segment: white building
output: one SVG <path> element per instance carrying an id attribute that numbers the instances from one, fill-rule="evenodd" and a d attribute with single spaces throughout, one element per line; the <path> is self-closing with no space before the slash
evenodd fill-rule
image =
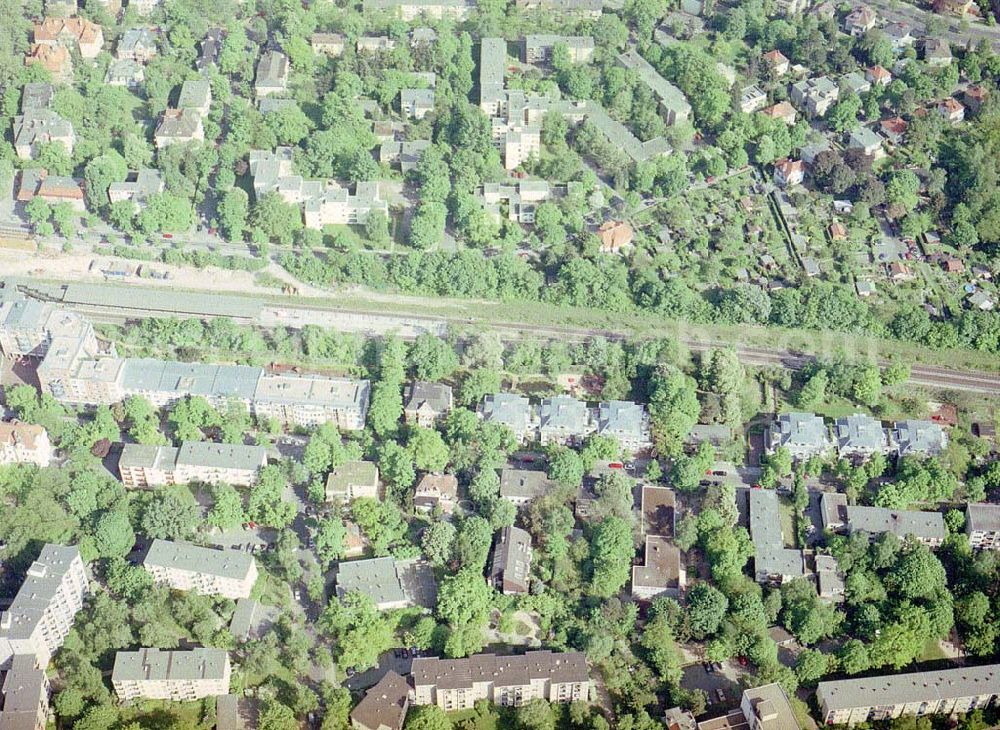
<path id="1" fill-rule="evenodd" d="M 184 442 L 180 448 L 137 444 L 125 444 L 119 460 L 119 472 L 124 485 L 131 488 L 178 484 L 201 483 L 214 485 L 223 483 L 235 486 L 248 487 L 256 483 L 260 472 L 267 462 L 266 450 L 263 446 L 236 444 L 221 444 L 210 442 Z"/>
<path id="2" fill-rule="evenodd" d="M 120 651 L 116 654 L 112 677 L 112 685 L 120 701 L 125 702 L 141 699 L 180 701 L 192 701 L 207 697 L 227 695 L 230 689 L 231 667 L 228 653 L 222 649 L 208 648 L 198 648 L 186 651 L 162 651 L 156 648 L 144 648 L 137 651 Z"/>
<path id="3" fill-rule="evenodd" d="M 11 422 L 0 422 L 0 464 L 29 463 L 44 467 L 49 465 L 52 455 L 52 447 L 46 430 L 41 426 L 15 421 Z"/>
<path id="4" fill-rule="evenodd" d="M 142 565 L 152 575 L 154 582 L 166 585 L 175 590 L 192 591 L 204 595 L 216 595 L 231 599 L 248 598 L 258 575 L 255 559 L 246 553 L 232 550 L 217 550 L 184 543 L 155 539 L 151 545 Z"/>

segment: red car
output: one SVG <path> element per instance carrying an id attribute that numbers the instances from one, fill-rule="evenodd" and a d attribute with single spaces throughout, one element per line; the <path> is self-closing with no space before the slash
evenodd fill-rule
<path id="1" fill-rule="evenodd" d="M 164 233 L 163 236 L 164 239 L 171 239 L 173 238 L 173 234 L 169 233 Z"/>

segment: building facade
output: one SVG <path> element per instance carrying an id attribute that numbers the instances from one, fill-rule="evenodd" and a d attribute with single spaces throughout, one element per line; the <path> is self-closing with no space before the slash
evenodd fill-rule
<path id="1" fill-rule="evenodd" d="M 498 656 L 491 654 L 482 654 L 462 659 L 416 658 L 412 663 L 413 705 L 434 704 L 447 711 L 471 709 L 477 700 L 487 700 L 504 706 L 519 706 L 537 697 L 552 702 L 588 701 L 590 692 L 590 678 L 585 655 L 580 652 L 554 653 L 550 651 L 533 651 L 521 656 Z"/>
<path id="2" fill-rule="evenodd" d="M 200 648 L 187 651 L 164 651 L 154 648 L 144 648 L 133 652 L 120 651 L 116 655 L 112 676 L 112 684 L 119 700 L 123 702 L 145 699 L 181 701 L 192 701 L 207 697 L 221 696 L 229 693 L 231 673 L 231 666 L 228 653 L 222 649 Z"/>
<path id="3" fill-rule="evenodd" d="M 267 463 L 266 449 L 261 446 L 237 444 L 220 444 L 209 442 L 184 442 L 180 448 L 134 444 L 125 444 L 119 460 L 119 472 L 124 486 L 132 488 L 144 488 L 163 485 L 186 484 L 197 482 L 214 485 L 222 483 L 243 487 L 249 487 L 256 484 L 260 471 Z"/>
<path id="4" fill-rule="evenodd" d="M 176 590 L 191 591 L 204 595 L 216 595 L 235 600 L 249 597 L 258 575 L 258 570 L 254 557 L 245 553 L 232 550 L 217 550 L 184 543 L 155 539 L 151 545 L 143 562 L 143 566 L 151 575 L 155 582 Z"/>
<path id="5" fill-rule="evenodd" d="M 1000 550 L 1000 504 L 968 504 L 966 516 L 966 529 L 970 545 L 976 549 L 983 549 Z"/>
<path id="6" fill-rule="evenodd" d="M 41 467 L 47 467 L 51 461 L 52 453 L 52 447 L 45 428 L 35 425 L 13 421 L 11 422 L 0 422 L 0 464 L 34 464 Z"/>

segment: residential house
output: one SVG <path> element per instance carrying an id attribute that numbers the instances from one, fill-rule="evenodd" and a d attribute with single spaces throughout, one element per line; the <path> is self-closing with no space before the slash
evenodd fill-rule
<path id="1" fill-rule="evenodd" d="M 136 11 L 140 15 L 147 16 L 153 12 L 156 8 L 160 6 L 163 0 L 128 0 L 128 7 Z"/>
<path id="2" fill-rule="evenodd" d="M 954 124 L 965 120 L 965 107 L 956 99 L 949 97 L 939 103 L 937 107 L 938 112 L 946 122 Z"/>
<path id="3" fill-rule="evenodd" d="M 382 142 L 379 148 L 378 158 L 381 163 L 392 166 L 398 166 L 401 172 L 405 174 L 416 167 L 423 153 L 431 144 L 430 140 L 395 141 L 395 140 Z"/>
<path id="4" fill-rule="evenodd" d="M 165 651 L 155 648 L 144 648 L 137 651 L 117 651 L 111 677 L 113 688 L 120 701 L 127 702 L 141 699 L 150 700 L 193 701 L 208 697 L 227 695 L 230 689 L 231 665 L 228 653 L 224 649 L 206 648 L 197 648 L 185 651 Z"/>
<path id="5" fill-rule="evenodd" d="M 637 452 L 649 447 L 652 443 L 649 424 L 649 418 L 644 406 L 628 401 L 604 401 L 599 404 L 596 413 L 596 431 L 599 435 L 614 437 L 625 451 Z"/>
<path id="6" fill-rule="evenodd" d="M 450 515 L 453 511 L 457 499 L 458 485 L 457 478 L 451 474 L 425 474 L 415 488 L 413 505 L 415 510 L 427 513 L 431 512 L 440 507 L 443 514 Z"/>
<path id="7" fill-rule="evenodd" d="M 882 28 L 882 32 L 889 41 L 892 47 L 894 53 L 898 55 L 914 44 L 916 40 L 912 33 L 912 28 L 909 24 L 902 22 L 892 22 Z"/>
<path id="8" fill-rule="evenodd" d="M 52 447 L 46 429 L 42 426 L 15 421 L 0 422 L 0 465 L 17 464 L 34 464 L 40 467 L 48 467 L 52 457 Z"/>
<path id="9" fill-rule="evenodd" d="M 556 486 L 554 482 L 549 479 L 544 471 L 503 468 L 501 472 L 499 496 L 508 500 L 518 507 L 522 506 L 537 498 L 544 496 L 554 490 Z"/>
<path id="10" fill-rule="evenodd" d="M 311 35 L 309 41 L 314 53 L 335 57 L 341 56 L 345 49 L 345 36 L 338 33 L 324 33 L 318 32 Z"/>
<path id="11" fill-rule="evenodd" d="M 50 73 L 55 81 L 66 82 L 70 80 L 73 71 L 71 55 L 66 47 L 42 44 L 33 44 L 25 60 L 25 65 L 39 64 Z"/>
<path id="12" fill-rule="evenodd" d="M 389 52 L 395 48 L 396 41 L 386 36 L 362 36 L 357 38 L 355 46 L 357 53 L 376 53 Z"/>
<path id="13" fill-rule="evenodd" d="M 199 45 L 199 56 L 195 63 L 198 70 L 203 72 L 216 66 L 218 61 L 224 39 L 224 31 L 220 28 L 210 28 L 202 40 Z"/>
<path id="14" fill-rule="evenodd" d="M 326 225 L 360 225 L 366 223 L 373 212 L 388 217 L 388 202 L 381 197 L 377 181 L 360 181 L 355 183 L 353 192 L 332 181 L 326 181 L 319 192 L 306 198 L 303 207 L 304 223 L 306 227 L 322 230 Z"/>
<path id="15" fill-rule="evenodd" d="M 414 381 L 406 389 L 404 400 L 404 420 L 408 424 L 431 427 L 451 411 L 453 404 L 452 387 L 443 384 L 421 381 Z"/>
<path id="16" fill-rule="evenodd" d="M 814 558 L 815 571 L 817 586 L 817 592 L 821 600 L 838 604 L 843 603 L 845 599 L 845 576 L 836 558 L 830 555 L 816 554 Z"/>
<path id="17" fill-rule="evenodd" d="M 869 127 L 863 126 L 859 126 L 848 133 L 847 148 L 860 150 L 866 155 L 877 159 L 882 157 L 886 154 L 883 148 L 883 139 Z"/>
<path id="18" fill-rule="evenodd" d="M 966 529 L 970 546 L 976 549 L 983 549 L 1000 550 L 1000 505 L 984 503 L 967 504 L 966 511 Z"/>
<path id="19" fill-rule="evenodd" d="M 966 300 L 971 307 L 984 311 L 993 311 L 995 304 L 993 300 L 985 291 L 979 289 L 968 295 Z"/>
<path id="20" fill-rule="evenodd" d="M 20 115 L 15 116 L 12 126 L 14 149 L 20 159 L 33 159 L 37 154 L 41 145 L 60 142 L 69 156 L 73 155 L 76 139 L 72 124 L 50 109 L 39 109 L 29 108 Z"/>
<path id="21" fill-rule="evenodd" d="M 6 610 L 0 612 L 0 667 L 6 667 L 13 657 L 20 655 L 33 656 L 37 667 L 46 667 L 55 651 L 60 648 L 71 629 L 76 615 L 82 609 L 84 597 L 89 593 L 88 579 L 79 549 L 75 546 L 45 544 L 38 557 L 29 567 L 21 586 Z"/>
<path id="22" fill-rule="evenodd" d="M 898 261 L 892 261 L 887 266 L 887 276 L 894 282 L 903 282 L 913 280 L 915 276 L 910 267 L 905 263 Z"/>
<path id="23" fill-rule="evenodd" d="M 946 535 L 946 531 L 942 515 L 938 512 L 892 510 L 887 508 L 855 505 L 847 505 L 844 509 L 846 529 L 850 533 L 866 533 L 872 541 L 884 533 L 892 533 L 901 540 L 911 536 L 931 547 L 936 547 L 941 545 Z"/>
<path id="24" fill-rule="evenodd" d="M 810 6 L 810 0 L 775 0 L 775 11 L 780 15 L 786 17 L 793 17 L 801 14 Z"/>
<path id="25" fill-rule="evenodd" d="M 336 594 L 341 600 L 350 593 L 360 593 L 370 598 L 378 610 L 382 611 L 409 607 L 415 604 L 406 589 L 407 569 L 412 562 L 398 561 L 391 557 L 380 557 L 371 559 L 339 562 L 336 571 Z"/>
<path id="26" fill-rule="evenodd" d="M 584 402 L 565 395 L 560 395 L 544 399 L 538 408 L 539 438 L 542 444 L 556 443 L 561 444 L 577 444 L 588 434 L 594 430 L 589 410 Z"/>
<path id="27" fill-rule="evenodd" d="M 933 5 L 934 11 L 939 14 L 948 14 L 963 17 L 970 14 L 978 14 L 978 7 L 973 0 L 934 0 Z"/>
<path id="28" fill-rule="evenodd" d="M 953 57 L 949 43 L 945 38 L 929 37 L 924 40 L 923 45 L 924 60 L 927 65 L 937 67 L 947 66 L 952 63 Z"/>
<path id="29" fill-rule="evenodd" d="M 111 61 L 105 75 L 105 83 L 112 86 L 123 86 L 131 90 L 137 89 L 144 83 L 144 67 L 140 64 L 130 59 L 116 59 Z"/>
<path id="30" fill-rule="evenodd" d="M 68 18 L 45 18 L 41 23 L 34 26 L 34 42 L 39 45 L 62 46 L 68 50 L 77 50 L 83 59 L 93 59 L 100 53 L 104 40 L 102 26 L 80 17 L 70 17 Z"/>
<path id="31" fill-rule="evenodd" d="M 767 94 L 756 85 L 750 85 L 742 89 L 739 102 L 740 108 L 743 113 L 752 113 L 761 109 L 767 104 Z"/>
<path id="32" fill-rule="evenodd" d="M 400 110 L 402 115 L 407 118 L 419 120 L 423 119 L 426 115 L 434 111 L 435 101 L 435 94 L 434 89 L 402 89 L 400 92 Z"/>
<path id="33" fill-rule="evenodd" d="M 207 78 L 200 78 L 196 79 L 189 79 L 183 82 L 178 99 L 177 108 L 197 113 L 203 117 L 208 114 L 211 106 L 212 98 L 211 87 Z"/>
<path id="34" fill-rule="evenodd" d="M 880 65 L 875 65 L 866 69 L 865 76 L 866 80 L 875 86 L 886 86 L 890 84 L 892 80 L 892 73 Z"/>
<path id="35" fill-rule="evenodd" d="M 790 93 L 791 101 L 810 118 L 815 118 L 824 116 L 832 105 L 839 99 L 839 86 L 826 76 L 819 76 L 799 81 L 792 85 Z"/>
<path id="36" fill-rule="evenodd" d="M 888 142 L 894 145 L 898 145 L 903 141 L 908 125 L 905 120 L 898 116 L 893 118 L 883 120 L 879 123 L 881 132 Z"/>
<path id="37" fill-rule="evenodd" d="M 645 538 L 645 547 L 643 563 L 632 567 L 632 580 L 631 595 L 636 600 L 650 600 L 663 596 L 679 599 L 686 585 L 686 571 L 679 549 L 666 538 L 648 534 Z"/>
<path id="38" fill-rule="evenodd" d="M 45 730 L 48 725 L 50 685 L 44 667 L 39 664 L 35 656 L 28 654 L 18 654 L 13 657 L 0 685 L 0 727 L 4 730 Z"/>
<path id="39" fill-rule="evenodd" d="M 20 107 L 22 114 L 32 111 L 46 110 L 50 108 L 55 93 L 52 84 L 39 82 L 30 82 L 25 84 L 22 90 L 21 103 Z"/>
<path id="40" fill-rule="evenodd" d="M 225 484 L 241 487 L 249 487 L 256 484 L 261 470 L 267 463 L 266 450 L 263 446 L 184 441 L 179 447 L 132 444 L 125 444 L 119 458 L 119 471 L 123 484 L 130 488 L 145 488 L 165 485 L 199 483 L 212 485 Z"/>
<path id="41" fill-rule="evenodd" d="M 214 595 L 235 600 L 249 597 L 258 576 L 258 568 L 252 555 L 236 550 L 218 550 L 187 543 L 155 539 L 148 550 L 142 565 L 151 575 L 154 582 L 181 591 L 190 591 L 203 595 Z"/>
<path id="42" fill-rule="evenodd" d="M 777 494 L 774 490 L 754 488 L 748 491 L 749 501 L 748 505 L 749 527 L 750 536 L 754 546 L 754 560 L 755 580 L 760 583 L 773 583 L 780 584 L 806 575 L 805 557 L 801 550 L 786 548 L 780 520 L 774 517 L 780 513 L 780 508 Z"/>
<path id="43" fill-rule="evenodd" d="M 865 5 L 861 5 L 854 8 L 846 17 L 844 22 L 845 32 L 854 37 L 861 37 L 876 26 L 878 18 L 874 10 Z"/>
<path id="44" fill-rule="evenodd" d="M 480 417 L 487 422 L 500 424 L 508 427 L 520 442 L 532 440 L 535 432 L 535 420 L 533 410 L 527 398 L 511 393 L 498 393 L 485 396 L 479 410 Z"/>
<path id="45" fill-rule="evenodd" d="M 958 715 L 995 705 L 1000 695 L 1000 664 L 967 667 L 862 678 L 820 682 L 816 691 L 816 698 L 825 725 L 850 725 L 879 722 L 907 715 Z"/>
<path id="46" fill-rule="evenodd" d="M 256 99 L 258 99 L 274 94 L 280 94 L 285 92 L 287 88 L 289 69 L 288 57 L 281 52 L 270 50 L 263 53 L 257 65 L 254 87 Z"/>
<path id="47" fill-rule="evenodd" d="M 152 196 L 163 192 L 165 185 L 161 174 L 158 170 L 151 168 L 143 168 L 135 172 L 130 172 L 125 181 L 111 183 L 108 190 L 109 201 L 113 204 L 117 202 L 128 200 L 138 205 L 143 205 Z"/>
<path id="48" fill-rule="evenodd" d="M 16 199 L 20 202 L 27 202 L 34 198 L 41 198 L 51 205 L 65 203 L 78 212 L 83 212 L 85 208 L 84 196 L 82 181 L 70 177 L 49 175 L 44 168 L 34 168 L 21 171 L 20 184 Z"/>
<path id="49" fill-rule="evenodd" d="M 345 506 L 360 498 L 366 498 L 379 499 L 379 472 L 375 462 L 358 460 L 344 463 L 334 468 L 327 477 L 325 492 L 327 502 L 337 501 Z"/>
<path id="50" fill-rule="evenodd" d="M 590 36 L 576 36 L 542 35 L 534 34 L 525 36 L 523 46 L 524 62 L 531 64 L 547 64 L 551 62 L 553 49 L 558 45 L 565 47 L 570 61 L 575 64 L 586 63 L 592 58 L 595 48 L 594 38 Z"/>
<path id="51" fill-rule="evenodd" d="M 897 421 L 894 425 L 891 436 L 896 449 L 900 456 L 916 455 L 925 456 L 932 456 L 941 454 L 947 446 L 948 440 L 947 432 L 938 424 L 928 420 L 912 420 Z"/>
<path id="52" fill-rule="evenodd" d="M 782 188 L 793 187 L 802 183 L 804 179 L 805 165 L 802 160 L 791 160 L 787 158 L 774 162 L 774 180 L 777 185 Z"/>
<path id="53" fill-rule="evenodd" d="M 788 73 L 790 66 L 789 59 L 776 48 L 764 54 L 763 59 L 776 77 L 780 77 Z"/>
<path id="54" fill-rule="evenodd" d="M 116 57 L 120 60 L 130 60 L 143 65 L 149 62 L 159 53 L 154 32 L 147 28 L 131 28 L 123 34 L 116 47 Z"/>
<path id="55" fill-rule="evenodd" d="M 985 103 L 989 96 L 989 90 L 987 86 L 983 84 L 974 84 L 968 86 L 965 90 L 963 96 L 964 106 L 973 114 L 977 114 Z"/>
<path id="56" fill-rule="evenodd" d="M 846 91 L 858 95 L 865 94 L 871 90 L 871 84 L 866 75 L 856 71 L 853 71 L 842 76 L 839 81 L 841 88 Z"/>
<path id="57" fill-rule="evenodd" d="M 173 144 L 183 144 L 204 140 L 204 129 L 201 115 L 194 111 L 186 109 L 168 109 L 163 112 L 161 120 L 154 133 L 154 142 L 157 149 L 162 149 Z"/>
<path id="58" fill-rule="evenodd" d="M 391 669 L 372 687 L 368 689 L 364 697 L 350 712 L 351 727 L 355 730 L 402 730 L 409 705 L 410 687 L 408 681 Z"/>
<path id="59" fill-rule="evenodd" d="M 506 595 L 526 594 L 529 590 L 532 555 L 531 537 L 528 532 L 517 527 L 511 526 L 500 529 L 493 548 L 489 578 L 492 585 L 499 591 Z"/>
<path id="60" fill-rule="evenodd" d="M 447 711 L 470 710 L 478 700 L 487 700 L 502 706 L 520 706 L 536 698 L 561 703 L 576 701 L 588 702 L 591 685 L 586 657 L 582 652 L 555 653 L 547 651 L 531 651 L 524 655 L 502 656 L 483 654 L 457 659 L 442 659 L 434 657 L 420 657 L 413 660 L 411 671 L 414 705 L 435 705 Z"/>
<path id="61" fill-rule="evenodd" d="M 760 110 L 760 113 L 772 119 L 782 121 L 790 126 L 794 126 L 797 119 L 797 113 L 794 107 L 788 101 L 783 101 Z"/>
<path id="62" fill-rule="evenodd" d="M 630 224 L 626 221 L 606 221 L 597 228 L 597 235 L 600 241 L 600 250 L 602 253 L 617 254 L 623 248 L 631 245 L 634 237 L 634 232 Z"/>
<path id="63" fill-rule="evenodd" d="M 652 92 L 659 102 L 659 111 L 668 125 L 684 123 L 691 117 L 691 107 L 681 91 L 675 86 L 660 75 L 633 47 L 622 53 L 617 58 L 620 65 L 635 72 L 639 78 Z"/>
<path id="64" fill-rule="evenodd" d="M 832 444 L 827 427 L 821 417 L 811 413 L 793 412 L 782 414 L 774 421 L 769 430 L 768 450 L 772 453 L 779 448 L 786 448 L 795 459 L 804 461 L 814 456 L 824 456 L 831 451 Z"/>
<path id="65" fill-rule="evenodd" d="M 685 450 L 694 452 L 701 443 L 706 442 L 716 448 L 729 444 L 733 439 L 733 433 L 731 428 L 723 424 L 695 424 L 684 440 Z"/>
<path id="66" fill-rule="evenodd" d="M 842 241 L 848 239 L 848 232 L 846 227 L 838 221 L 834 221 L 828 228 L 828 234 L 832 242 L 833 241 Z"/>
<path id="67" fill-rule="evenodd" d="M 887 454 L 890 450 L 888 434 L 879 421 L 866 414 L 858 413 L 836 419 L 834 426 L 834 433 L 836 446 L 839 456 L 844 457 L 852 456 L 866 458 L 878 453 Z"/>

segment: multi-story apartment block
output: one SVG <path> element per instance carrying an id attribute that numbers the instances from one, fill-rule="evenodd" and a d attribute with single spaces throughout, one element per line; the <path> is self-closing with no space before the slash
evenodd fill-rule
<path id="1" fill-rule="evenodd" d="M 535 431 L 535 423 L 533 410 L 527 398 L 519 395 L 508 393 L 499 393 L 485 396 L 478 413 L 485 422 L 496 423 L 508 427 L 519 441 L 527 441 L 533 439 Z"/>
<path id="2" fill-rule="evenodd" d="M 191 591 L 204 595 L 217 595 L 231 599 L 248 598 L 258 575 L 255 559 L 246 553 L 229 550 L 217 550 L 184 543 L 155 539 L 151 545 L 143 562 L 143 566 L 152 576 L 154 581 L 176 590 Z"/>
<path id="3" fill-rule="evenodd" d="M 379 473 L 377 465 L 371 461 L 358 460 L 347 462 L 336 467 L 328 474 L 325 491 L 327 501 L 337 501 L 343 505 L 348 505 L 356 499 L 363 498 L 370 498 L 377 499 L 379 495 Z"/>
<path id="4" fill-rule="evenodd" d="M 73 338 L 81 340 L 86 350 L 96 353 L 98 345 L 92 325 L 74 313 L 57 308 L 48 303 L 25 298 L 18 294 L 13 294 L 0 301 L 0 351 L 9 358 L 26 357 L 45 357 L 53 340 L 60 338 Z"/>
<path id="5" fill-rule="evenodd" d="M 52 447 L 45 428 L 41 426 L 15 421 L 11 422 L 0 422 L 0 464 L 29 463 L 44 467 L 49 465 L 52 455 Z"/>
<path id="6" fill-rule="evenodd" d="M 941 546 L 946 535 L 946 531 L 942 515 L 938 512 L 909 511 L 895 510 L 880 507 L 849 505 L 845 508 L 847 530 L 851 533 L 858 532 L 867 533 L 872 540 L 889 531 L 901 539 L 911 536 L 931 547 Z"/>
<path id="7" fill-rule="evenodd" d="M 981 666 L 854 679 L 820 682 L 816 694 L 825 724 L 848 725 L 886 720 L 906 715 L 922 716 L 935 714 L 954 715 L 996 705 L 1000 694 L 1000 664 Z"/>
<path id="8" fill-rule="evenodd" d="M 966 515 L 966 529 L 970 544 L 973 548 L 982 549 L 1000 550 L 1000 505 L 982 503 L 968 505 Z"/>
<path id="9" fill-rule="evenodd" d="M 563 444 L 576 444 L 597 427 L 585 402 L 564 395 L 560 395 L 544 399 L 538 407 L 538 428 L 539 438 L 542 444 L 558 443 Z"/>
<path id="10" fill-rule="evenodd" d="M 948 436 L 940 424 L 924 420 L 908 420 L 896 422 L 891 432 L 892 442 L 899 455 L 933 456 L 942 453 L 948 445 Z"/>
<path id="11" fill-rule="evenodd" d="M 524 59 L 526 63 L 537 64 L 551 63 L 553 49 L 557 46 L 564 46 L 568 53 L 569 60 L 573 63 L 584 63 L 590 60 L 594 54 L 595 46 L 593 36 L 565 36 L 546 34 L 538 34 L 534 35 L 527 35 L 524 40 Z"/>
<path id="12" fill-rule="evenodd" d="M 116 57 L 121 60 L 130 60 L 143 64 L 150 62 L 158 53 L 157 37 L 153 30 L 142 27 L 137 27 L 125 31 L 118 43 L 116 49 Z"/>
<path id="13" fill-rule="evenodd" d="M 364 0 L 363 7 L 365 13 L 384 12 L 396 15 L 402 20 L 408 22 L 423 16 L 435 19 L 449 17 L 459 21 L 467 18 L 471 10 L 475 8 L 475 0 Z"/>
<path id="14" fill-rule="evenodd" d="M 596 431 L 599 435 L 614 437 L 624 449 L 633 453 L 649 447 L 652 442 L 648 415 L 644 406 L 630 401 L 606 401 L 600 403 L 595 413 Z"/>
<path id="15" fill-rule="evenodd" d="M 132 488 L 142 488 L 161 485 L 184 484 L 196 482 L 214 485 L 224 483 L 236 486 L 249 487 L 256 483 L 260 470 L 267 464 L 267 453 L 263 446 L 237 444 L 221 444 L 210 442 L 183 442 L 180 448 L 137 444 L 125 444 L 119 460 L 119 472 L 124 486 Z"/>
<path id="16" fill-rule="evenodd" d="M 38 558 L 29 568 L 23 583 L 8 609 L 0 614 L 0 666 L 5 666 L 14 655 L 32 655 L 40 667 L 47 666 L 52 654 L 61 646 L 72 626 L 75 615 L 82 608 L 84 597 L 88 591 L 88 582 L 83 562 L 78 547 L 47 544 L 43 548 Z"/>
<path id="17" fill-rule="evenodd" d="M 256 98 L 260 99 L 270 95 L 283 93 L 287 88 L 289 72 L 289 61 L 286 55 L 277 51 L 271 50 L 263 53 L 257 65 L 255 82 L 254 86 Z"/>
<path id="18" fill-rule="evenodd" d="M 814 456 L 823 456 L 831 451 L 832 443 L 826 424 L 821 417 L 811 413 L 800 413 L 794 412 L 780 415 L 769 429 L 768 448 L 772 453 L 779 448 L 786 448 L 794 459 L 806 460 Z"/>
<path id="19" fill-rule="evenodd" d="M 679 598 L 686 585 L 686 570 L 679 549 L 670 543 L 667 538 L 655 535 L 646 535 L 643 564 L 632 566 L 632 584 L 631 593 L 635 600 L 649 600 L 661 596 Z"/>
<path id="20" fill-rule="evenodd" d="M 679 89 L 660 75 L 633 47 L 618 56 L 618 63 L 625 68 L 635 72 L 639 78 L 652 92 L 659 102 L 659 111 L 668 125 L 684 123 L 691 117 L 691 106 Z"/>
<path id="21" fill-rule="evenodd" d="M 274 418 L 283 423 L 292 423 L 303 426 L 315 426 L 332 421 L 342 430 L 362 430 L 364 426 L 370 395 L 370 382 L 366 380 L 300 375 L 286 375 L 261 372 L 254 391 L 253 400 L 253 412 L 259 417 Z"/>
<path id="22" fill-rule="evenodd" d="M 50 686 L 44 668 L 39 665 L 35 656 L 26 653 L 14 656 L 9 669 L 4 676 L 0 689 L 0 730 L 46 730 L 48 716 L 48 701 Z"/>
<path id="23" fill-rule="evenodd" d="M 781 583 L 806 575 L 805 557 L 802 550 L 786 548 L 780 522 L 776 517 L 780 511 L 777 494 L 774 490 L 752 489 L 749 492 L 749 516 L 750 536 L 755 548 L 754 555 L 755 579 L 761 583 Z"/>
<path id="24" fill-rule="evenodd" d="M 143 168 L 137 171 L 129 173 L 126 180 L 121 182 L 114 182 L 109 185 L 108 193 L 111 204 L 127 200 L 137 204 L 143 204 L 152 196 L 163 192 L 165 185 L 163 178 L 159 171 L 151 168 Z"/>
<path id="25" fill-rule="evenodd" d="M 482 654 L 460 659 L 416 658 L 412 664 L 413 704 L 418 706 L 434 704 L 447 711 L 472 708 L 476 701 L 485 699 L 501 705 L 518 706 L 538 697 L 554 702 L 587 701 L 590 691 L 590 680 L 585 655 L 580 652 L 554 653 L 550 651 L 533 651 L 521 656 L 498 656 L 491 654 Z"/>
<path id="26" fill-rule="evenodd" d="M 231 667 L 229 656 L 225 650 L 210 648 L 198 648 L 186 651 L 162 651 L 156 648 L 144 648 L 137 651 L 119 651 L 116 655 L 112 675 L 112 685 L 120 701 L 125 702 L 140 699 L 183 701 L 192 701 L 207 697 L 227 695 L 230 687 Z"/>
<path id="27" fill-rule="evenodd" d="M 503 218 L 521 223 L 534 223 L 537 206 L 552 197 L 552 189 L 548 182 L 522 180 L 513 184 L 485 183 L 481 190 L 481 196 L 485 210 L 499 223 Z"/>
<path id="28" fill-rule="evenodd" d="M 834 433 L 837 451 L 841 457 L 851 456 L 865 458 L 869 457 L 877 453 L 889 453 L 890 447 L 887 432 L 879 421 L 866 414 L 859 413 L 836 419 L 834 426 Z"/>
<path id="29" fill-rule="evenodd" d="M 72 156 L 76 140 L 73 124 L 50 109 L 29 109 L 24 113 L 13 118 L 12 129 L 14 149 L 20 159 L 33 159 L 43 144 L 59 143 L 64 147 L 67 154 Z"/>

